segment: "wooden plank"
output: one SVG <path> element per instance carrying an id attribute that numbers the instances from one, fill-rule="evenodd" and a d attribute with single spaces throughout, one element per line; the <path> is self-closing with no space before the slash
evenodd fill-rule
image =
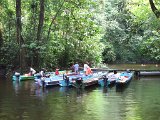
<path id="1" fill-rule="evenodd" d="M 108 72 L 117 71 L 126 71 L 126 69 L 102 69 L 96 68 L 92 68 L 93 71 L 97 71 L 95 70 L 100 71 L 110 71 Z M 155 71 L 160 72 L 160 70 L 154 69 L 150 70 L 144 69 L 128 69 L 131 71 L 143 71 L 150 72 Z"/>
<path id="2" fill-rule="evenodd" d="M 160 76 L 160 70 L 159 72 L 157 71 L 152 71 L 148 72 L 144 71 L 146 72 L 143 71 L 143 73 L 141 70 L 140 75 L 141 76 Z"/>

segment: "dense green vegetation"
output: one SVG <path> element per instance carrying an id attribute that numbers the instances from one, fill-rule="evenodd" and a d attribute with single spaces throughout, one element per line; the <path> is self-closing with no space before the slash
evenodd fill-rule
<path id="1" fill-rule="evenodd" d="M 92 65 L 96 65 L 102 62 L 108 63 L 117 62 L 158 62 L 160 58 L 160 1 L 156 0 L 44 0 L 1 0 L 0 3 L 0 58 L 0 63 L 5 64 L 22 69 L 32 66 L 38 68 L 45 67 L 49 68 L 60 67 L 62 68 L 70 66 L 74 62 L 82 63 L 89 61 Z"/>

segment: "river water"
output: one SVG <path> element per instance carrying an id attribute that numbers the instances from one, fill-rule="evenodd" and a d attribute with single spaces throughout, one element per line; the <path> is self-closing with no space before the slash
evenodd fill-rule
<path id="1" fill-rule="evenodd" d="M 12 82 L 11 78 L 6 79 L 2 78 L 0 80 L 0 120 L 160 120 L 160 77 L 139 77 L 141 78 L 134 77 L 130 83 L 126 86 L 118 89 L 114 86 L 109 88 L 104 88 L 99 86 L 95 86 L 82 90 L 78 90 L 74 88 L 60 87 L 59 86 L 45 89 L 39 88 L 34 84 L 34 81 Z"/>

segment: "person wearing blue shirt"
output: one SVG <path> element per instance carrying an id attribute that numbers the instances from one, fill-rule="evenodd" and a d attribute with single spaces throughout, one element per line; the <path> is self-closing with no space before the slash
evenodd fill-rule
<path id="1" fill-rule="evenodd" d="M 74 72 L 77 73 L 79 72 L 79 65 L 76 61 L 76 64 L 74 66 Z"/>

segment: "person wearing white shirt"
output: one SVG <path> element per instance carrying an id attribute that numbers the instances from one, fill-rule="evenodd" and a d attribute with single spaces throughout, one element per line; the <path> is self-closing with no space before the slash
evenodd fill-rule
<path id="1" fill-rule="evenodd" d="M 84 72 L 86 72 L 89 67 L 87 64 L 84 64 Z"/>
<path id="2" fill-rule="evenodd" d="M 31 76 L 35 74 L 36 72 L 31 66 L 30 69 Z"/>

